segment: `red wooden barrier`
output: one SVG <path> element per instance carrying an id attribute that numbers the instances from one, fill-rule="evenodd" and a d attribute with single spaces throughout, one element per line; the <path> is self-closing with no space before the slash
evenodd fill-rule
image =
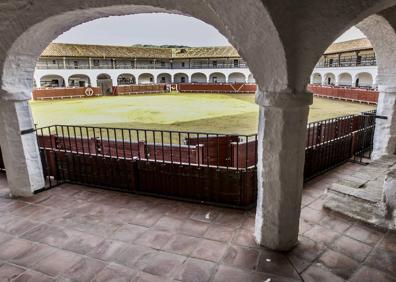
<path id="1" fill-rule="evenodd" d="M 74 87 L 70 88 L 38 88 L 33 90 L 32 94 L 33 100 L 55 99 L 72 98 L 80 98 L 100 96 L 102 95 L 102 90 L 98 87 Z"/>
<path id="2" fill-rule="evenodd" d="M 256 84 L 240 83 L 209 83 L 197 84 L 183 83 L 178 85 L 178 91 L 184 93 L 182 92 L 192 93 L 196 92 L 197 93 L 240 93 L 255 93 L 257 88 Z"/>
<path id="3" fill-rule="evenodd" d="M 379 92 L 375 90 L 371 90 L 356 88 L 337 87 L 333 86 L 324 86 L 314 85 L 310 84 L 312 85 L 308 85 L 307 89 L 315 95 L 323 97 L 338 99 L 349 101 L 368 103 L 373 104 L 377 104 Z"/>

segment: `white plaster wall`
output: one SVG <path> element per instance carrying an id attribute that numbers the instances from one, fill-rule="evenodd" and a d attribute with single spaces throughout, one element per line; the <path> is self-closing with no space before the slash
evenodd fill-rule
<path id="1" fill-rule="evenodd" d="M 77 70 L 71 69 L 35 69 L 34 78 L 36 81 L 40 81 L 40 78 L 45 75 L 58 75 L 66 79 L 71 76 L 76 74 L 80 74 L 87 75 L 90 79 L 93 87 L 97 86 L 97 76 L 100 74 L 108 74 L 112 79 L 115 84 L 119 75 L 124 74 L 130 74 L 137 78 L 142 74 L 147 73 L 151 74 L 154 78 L 158 78 L 158 75 L 165 73 L 169 75 L 173 77 L 181 71 L 180 69 L 170 69 L 166 70 L 166 72 L 162 69 L 94 69 L 81 69 Z M 190 77 L 194 74 L 201 73 L 208 77 L 213 73 L 213 69 L 183 69 L 182 73 Z M 229 68 L 231 69 L 220 69 L 215 71 L 220 74 L 219 76 L 223 77 L 222 81 L 226 83 L 226 77 L 235 72 L 235 69 Z M 251 71 L 247 68 L 242 68 L 238 71 L 246 77 L 251 76 Z M 200 79 L 199 77 L 199 82 L 204 82 L 202 75 Z M 194 75 L 195 79 L 197 78 L 197 75 Z M 141 82 L 146 84 L 147 82 Z M 144 81 L 148 79 L 144 79 Z"/>
<path id="2" fill-rule="evenodd" d="M 360 73 L 368 73 L 373 77 L 373 81 L 374 87 L 376 83 L 375 80 L 376 76 L 377 78 L 378 71 L 378 67 L 376 66 L 358 66 L 354 67 L 342 67 L 320 68 L 315 68 L 312 73 L 317 73 L 321 75 L 323 79 L 323 81 L 325 85 L 327 84 L 327 80 L 325 76 L 326 75 L 331 75 L 332 78 L 336 78 L 335 84 L 340 84 L 340 80 L 339 82 L 340 75 L 347 73 L 352 77 L 352 79 L 356 77 Z M 355 80 L 352 81 L 355 82 Z"/>
<path id="3" fill-rule="evenodd" d="M 318 73 L 313 73 L 311 76 L 311 83 L 317 84 L 321 84 L 322 82 L 322 75 Z"/>

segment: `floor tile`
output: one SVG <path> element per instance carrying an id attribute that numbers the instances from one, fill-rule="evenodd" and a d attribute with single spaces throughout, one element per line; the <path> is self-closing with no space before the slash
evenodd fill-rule
<path id="1" fill-rule="evenodd" d="M 183 264 L 186 259 L 186 257 L 179 255 L 162 252 L 156 252 L 145 256 L 138 260 L 136 267 L 141 270 L 147 273 L 158 276 L 165 277 L 169 277 L 176 268 Z"/>
<path id="2" fill-rule="evenodd" d="M 135 225 L 131 225 L 127 224 L 128 225 L 124 225 L 118 229 L 112 234 L 111 233 L 110 239 L 122 241 L 128 243 L 132 243 L 142 234 L 147 231 L 147 228 L 142 226 Z"/>
<path id="3" fill-rule="evenodd" d="M 291 263 L 288 259 L 286 255 L 281 253 L 263 249 L 260 256 L 258 265 L 257 269 L 259 272 L 263 272 L 272 274 L 284 277 L 287 277 L 291 279 L 299 279 L 299 275 Z"/>
<path id="4" fill-rule="evenodd" d="M 217 262 L 221 260 L 227 248 L 226 244 L 219 242 L 208 240 L 203 239 L 198 245 L 194 251 L 193 250 L 192 256 L 198 258 L 211 261 Z"/>
<path id="5" fill-rule="evenodd" d="M 340 253 L 331 250 L 327 250 L 320 258 L 319 260 L 329 269 L 334 273 L 339 276 L 347 280 L 354 271 L 358 268 L 359 264 L 354 260 Z"/>
<path id="6" fill-rule="evenodd" d="M 120 265 L 112 263 L 108 265 L 98 273 L 92 281 L 93 282 L 107 282 L 111 281 L 118 282 L 116 281 L 123 282 L 132 281 L 132 279 L 136 276 L 137 272 L 136 270 Z"/>
<path id="7" fill-rule="evenodd" d="M 305 282 L 319 282 L 317 281 L 324 282 L 341 282 L 345 281 L 344 279 L 334 274 L 328 270 L 322 267 L 315 265 L 311 265 L 307 270 L 303 272 L 302 277 L 303 278 Z"/>
<path id="8" fill-rule="evenodd" d="M 361 262 L 364 261 L 372 249 L 372 247 L 368 245 L 356 240 L 346 236 L 343 236 L 339 238 L 333 243 L 332 249 L 339 252 L 344 254 L 356 260 Z"/>
<path id="9" fill-rule="evenodd" d="M 200 239 L 195 237 L 188 236 L 180 234 L 175 234 L 172 238 L 163 248 L 163 250 L 183 255 L 190 255 L 192 252 L 197 246 L 200 241 Z"/>
<path id="10" fill-rule="evenodd" d="M 219 241 L 226 242 L 230 241 L 233 235 L 234 231 L 235 230 L 231 228 L 226 226 L 218 225 L 211 225 L 203 236 L 204 237 L 208 239 L 215 240 Z"/>
<path id="11" fill-rule="evenodd" d="M 137 244 L 142 245 L 156 249 L 160 249 L 164 247 L 169 241 L 172 237 L 172 233 L 161 231 L 153 230 L 149 230 L 141 235 L 135 242 Z"/>
<path id="12" fill-rule="evenodd" d="M 250 269 L 251 270 L 255 270 L 257 267 L 259 255 L 259 251 L 254 249 L 250 249 L 236 246 L 230 246 L 227 251 L 224 257 L 223 262 L 224 264 L 240 268 Z"/>
<path id="13" fill-rule="evenodd" d="M 392 276 L 376 269 L 371 268 L 369 267 L 363 266 L 363 267 L 353 274 L 350 280 L 352 282 L 371 282 L 375 281 L 388 282 L 392 282 L 396 281 L 396 279 L 394 275 L 392 278 Z"/>
<path id="14" fill-rule="evenodd" d="M 95 277 L 95 275 L 99 272 L 105 267 L 105 263 L 98 260 L 93 259 L 89 258 L 82 258 L 63 273 L 62 272 L 62 276 L 72 280 L 73 281 L 89 281 Z"/>
<path id="15" fill-rule="evenodd" d="M 8 264 L 0 264 L 0 281 L 11 281 L 11 280 L 16 278 L 22 273 L 26 270 L 23 268 Z"/>
<path id="16" fill-rule="evenodd" d="M 372 246 L 376 244 L 383 236 L 384 235 L 383 233 L 359 223 L 356 223 L 346 231 L 345 234 L 346 235 L 350 237 Z"/>
<path id="17" fill-rule="evenodd" d="M 209 281 L 212 274 L 214 270 L 216 265 L 214 263 L 207 261 L 192 258 L 188 258 L 184 263 L 179 269 L 175 275 L 175 279 L 185 282 L 204 282 Z"/>

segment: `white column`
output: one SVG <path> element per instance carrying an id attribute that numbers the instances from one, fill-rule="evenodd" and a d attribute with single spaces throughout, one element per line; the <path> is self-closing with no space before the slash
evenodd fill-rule
<path id="1" fill-rule="evenodd" d="M 303 175 L 305 155 L 306 133 L 309 106 L 312 102 L 312 93 L 293 93 L 290 89 L 275 93 L 265 93 L 257 92 L 256 102 L 260 105 L 258 140 L 258 193 L 255 232 L 255 237 L 258 243 L 268 248 L 276 250 L 289 250 L 297 243 L 298 239 L 299 218 L 303 184 Z"/>
<path id="2" fill-rule="evenodd" d="M 32 130 L 34 126 L 30 107 L 27 100 L 23 101 L 18 101 L 0 100 L 0 144 L 6 169 L 7 179 L 11 195 L 16 196 L 31 196 L 34 191 L 42 188 L 45 186 L 40 156 L 36 136 Z"/>
<path id="3" fill-rule="evenodd" d="M 339 80 L 340 76 L 335 74 L 335 86 L 339 86 Z"/>
<path id="4" fill-rule="evenodd" d="M 67 76 L 66 78 L 62 77 L 64 81 L 65 85 L 65 87 L 69 87 L 69 79 Z"/>
<path id="5" fill-rule="evenodd" d="M 396 81 L 396 77 L 392 78 L 390 77 L 378 76 L 378 83 L 379 97 L 377 107 L 377 115 L 385 116 L 388 119 L 376 119 L 376 124 L 372 156 L 372 159 L 377 159 L 383 156 L 395 154 L 396 152 Z"/>

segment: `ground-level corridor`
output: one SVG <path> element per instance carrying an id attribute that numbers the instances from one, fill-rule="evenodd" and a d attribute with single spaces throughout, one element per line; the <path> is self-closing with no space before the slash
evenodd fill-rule
<path id="1" fill-rule="evenodd" d="M 299 245 L 288 253 L 273 252 L 256 245 L 253 236 L 255 210 L 242 211 L 109 191 L 75 185 L 65 184 L 29 198 L 10 199 L 4 173 L 0 177 L 0 281 L 228 281 L 345 281 L 396 281 L 396 234 L 383 232 L 322 209 L 323 193 L 326 187 L 343 175 L 353 174 L 359 165 L 348 163 L 307 183 L 304 190 L 301 216 Z"/>

